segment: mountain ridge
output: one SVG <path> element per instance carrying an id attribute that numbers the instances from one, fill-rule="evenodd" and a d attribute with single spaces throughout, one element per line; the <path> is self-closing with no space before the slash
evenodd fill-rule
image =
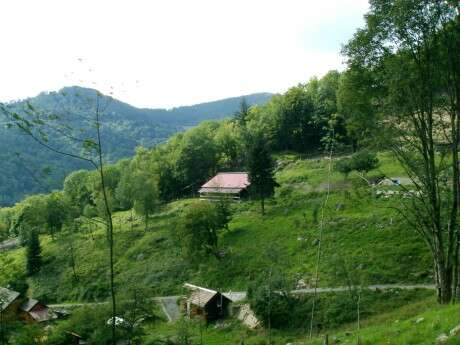
<path id="1" fill-rule="evenodd" d="M 163 142 L 176 133 L 204 121 L 228 118 L 234 114 L 243 98 L 251 105 L 265 104 L 273 94 L 265 93 L 257 93 L 249 95 L 234 97 L 188 106 L 163 109 L 138 108 L 110 96 L 102 95 L 103 100 L 110 100 L 104 114 L 102 134 L 103 138 L 105 158 L 112 163 L 120 159 L 132 156 L 136 146 L 151 147 Z M 28 136 L 13 128 L 0 127 L 0 183 L 0 207 L 10 205 L 27 195 L 48 192 L 61 186 L 64 177 L 73 170 L 90 168 L 84 163 L 67 159 L 45 149 Z M 5 104 L 10 109 L 20 113 L 30 105 L 44 113 L 60 115 L 62 125 L 70 125 L 74 128 L 87 132 L 91 131 L 91 120 L 88 115 L 92 110 L 86 99 L 94 96 L 98 90 L 76 86 L 69 86 L 53 92 L 43 92 L 35 97 Z M 50 139 L 54 145 L 70 145 L 65 139 L 55 136 Z M 76 145 L 72 149 L 77 150 Z M 49 167 L 53 167 L 52 172 Z"/>

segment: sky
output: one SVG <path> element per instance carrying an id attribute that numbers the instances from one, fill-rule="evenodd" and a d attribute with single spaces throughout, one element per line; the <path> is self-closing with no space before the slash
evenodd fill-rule
<path id="1" fill-rule="evenodd" d="M 137 107 L 166 108 L 203 102 L 258 92 L 284 92 L 290 87 L 307 81 L 314 76 L 321 76 L 331 69 L 344 70 L 343 58 L 340 54 L 341 45 L 351 38 L 356 29 L 363 26 L 363 16 L 369 7 L 366 0 L 102 0 L 1 0 L 0 40 L 2 48 L 0 56 L 0 101 L 5 102 L 34 96 L 43 91 L 54 91 L 66 86 L 76 85 L 94 88 Z"/>

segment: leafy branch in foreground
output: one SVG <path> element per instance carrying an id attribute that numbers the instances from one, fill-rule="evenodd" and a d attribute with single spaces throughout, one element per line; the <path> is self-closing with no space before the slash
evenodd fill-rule
<path id="1" fill-rule="evenodd" d="M 112 319 L 116 318 L 116 296 L 114 262 L 114 242 L 112 213 L 106 183 L 102 142 L 101 135 L 102 117 L 112 98 L 103 98 L 99 92 L 95 91 L 94 99 L 87 99 L 90 114 L 87 119 L 87 122 L 92 125 L 93 133 L 93 137 L 86 137 L 86 129 L 75 130 L 66 121 L 59 116 L 54 114 L 50 114 L 34 107 L 31 103 L 27 102 L 25 107 L 20 111 L 11 108 L 4 104 L 0 104 L 0 113 L 6 116 L 9 121 L 8 127 L 13 128 L 17 128 L 30 137 L 44 148 L 53 152 L 69 158 L 75 159 L 89 163 L 98 173 L 101 191 L 102 209 L 102 214 L 107 232 L 109 255 L 110 277 L 110 291 L 112 311 Z M 54 134 L 63 136 L 68 140 L 80 144 L 81 152 L 67 151 L 65 147 L 55 147 L 50 140 Z M 112 323 L 112 345 L 116 345 L 116 334 L 115 323 Z"/>
<path id="2" fill-rule="evenodd" d="M 456 298 L 459 284 L 459 268 L 460 232 L 458 221 L 460 197 L 460 173 L 459 158 L 460 136 L 460 29 L 459 5 L 457 1 L 444 1 L 424 0 L 420 1 L 372 0 L 369 12 L 366 16 L 366 27 L 357 32 L 344 51 L 348 58 L 350 81 L 356 80 L 351 89 L 357 94 L 366 94 L 370 96 L 371 113 L 376 114 L 378 131 L 374 131 L 374 139 L 380 138 L 384 147 L 391 149 L 411 180 L 416 191 L 400 210 L 411 226 L 424 240 L 432 254 L 439 302 L 445 304 Z M 372 75 L 372 83 L 361 84 L 356 74 L 364 77 Z M 358 113 L 363 109 L 357 102 L 355 106 Z"/>

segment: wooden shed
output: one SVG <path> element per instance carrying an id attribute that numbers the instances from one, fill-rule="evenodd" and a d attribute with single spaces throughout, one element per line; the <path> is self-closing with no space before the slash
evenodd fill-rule
<path id="1" fill-rule="evenodd" d="M 225 317 L 229 314 L 229 306 L 232 301 L 219 292 L 190 284 L 183 285 L 192 292 L 185 301 L 186 305 L 186 312 L 189 317 L 199 316 L 206 320 L 207 323 Z"/>
<path id="2" fill-rule="evenodd" d="M 238 200 L 247 195 L 250 184 L 249 180 L 248 173 L 244 172 L 220 172 L 202 186 L 199 191 L 200 197 L 206 199 L 219 199 L 223 197 L 231 199 Z"/>
<path id="3" fill-rule="evenodd" d="M 34 299 L 26 299 L 20 306 L 21 313 L 21 317 L 25 322 L 30 323 L 38 323 L 47 322 L 56 319 L 57 315 L 50 309 L 44 304 Z"/>
<path id="4" fill-rule="evenodd" d="M 4 320 L 11 321 L 17 320 L 20 310 L 20 306 L 22 302 L 20 297 L 20 293 L 6 288 L 0 287 L 0 311 Z"/>

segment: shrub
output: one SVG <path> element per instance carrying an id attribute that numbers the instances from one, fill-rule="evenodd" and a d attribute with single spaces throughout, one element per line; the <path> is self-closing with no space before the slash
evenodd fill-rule
<path id="1" fill-rule="evenodd" d="M 47 345 L 64 345 L 69 343 L 66 335 L 68 331 L 75 332 L 84 338 L 88 344 L 101 345 L 110 344 L 111 334 L 110 326 L 107 325 L 107 321 L 111 318 L 108 306 L 104 306 L 90 307 L 85 307 L 75 310 L 69 319 L 60 323 L 54 328 L 47 341 Z"/>
<path id="2" fill-rule="evenodd" d="M 336 170 L 343 174 L 345 178 L 345 179 L 349 177 L 347 176 L 354 170 L 351 158 L 344 158 L 338 161 L 337 161 L 335 166 Z"/>
<path id="3" fill-rule="evenodd" d="M 363 150 L 356 153 L 352 156 L 351 161 L 352 169 L 364 174 L 378 167 L 379 165 L 379 161 L 375 153 L 371 152 L 367 150 Z"/>
<path id="4" fill-rule="evenodd" d="M 185 255 L 191 259 L 195 260 L 208 255 L 213 254 L 217 255 L 218 236 L 218 232 L 226 227 L 230 219 L 230 211 L 227 204 L 223 201 L 219 203 L 216 203 L 200 200 L 189 205 L 184 211 L 178 223 L 178 237 L 184 250 Z"/>

